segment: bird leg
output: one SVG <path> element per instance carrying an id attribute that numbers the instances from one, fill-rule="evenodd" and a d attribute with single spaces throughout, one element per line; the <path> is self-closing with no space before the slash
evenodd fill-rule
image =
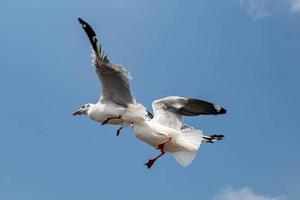
<path id="1" fill-rule="evenodd" d="M 217 141 L 222 140 L 224 137 L 224 135 L 217 135 L 213 134 L 215 135 L 203 136 L 204 141 L 203 139 L 203 141 L 207 143 L 213 143 Z"/>
<path id="2" fill-rule="evenodd" d="M 120 132 L 123 128 L 123 126 L 121 126 L 121 127 L 117 129 L 117 132 L 116 136 L 119 136 Z"/>
<path id="3" fill-rule="evenodd" d="M 119 119 L 122 117 L 120 116 L 116 117 L 112 117 L 108 118 L 101 123 L 101 125 L 105 125 L 106 124 L 111 120 L 115 119 Z"/>
<path id="4" fill-rule="evenodd" d="M 162 142 L 162 143 L 158 145 L 156 149 L 158 149 L 162 151 L 164 151 L 164 147 L 167 142 L 171 141 L 172 138 L 167 138 L 167 139 Z"/>
<path id="5" fill-rule="evenodd" d="M 148 160 L 148 162 L 144 164 L 146 165 L 148 169 L 150 169 L 157 159 L 161 157 L 161 156 L 165 154 L 164 147 L 167 142 L 171 141 L 171 138 L 167 138 L 167 139 L 162 142 L 162 143 L 158 145 L 156 149 L 159 149 L 161 152 L 159 155 L 154 158 Z"/>

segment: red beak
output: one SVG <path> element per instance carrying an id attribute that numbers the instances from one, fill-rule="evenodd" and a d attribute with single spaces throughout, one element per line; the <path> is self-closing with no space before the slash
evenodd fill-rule
<path id="1" fill-rule="evenodd" d="M 81 115 L 81 112 L 79 111 L 77 111 L 73 113 L 73 116 L 80 115 Z"/>

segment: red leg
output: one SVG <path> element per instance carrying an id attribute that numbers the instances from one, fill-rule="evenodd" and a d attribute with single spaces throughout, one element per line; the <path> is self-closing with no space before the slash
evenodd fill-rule
<path id="1" fill-rule="evenodd" d="M 123 126 L 121 126 L 121 127 L 117 129 L 117 133 L 116 136 L 119 136 L 121 129 L 122 131 Z"/>
<path id="2" fill-rule="evenodd" d="M 156 149 L 158 149 L 162 151 L 164 151 L 164 147 L 167 142 L 171 141 L 171 138 L 167 138 L 167 139 L 162 142 L 162 143 L 158 145 Z"/>
<path id="3" fill-rule="evenodd" d="M 159 155 L 152 159 L 148 160 L 148 162 L 144 164 L 146 165 L 148 169 L 150 169 L 157 159 L 161 157 L 161 156 L 165 154 L 164 147 L 165 144 L 171 140 L 171 138 L 169 138 L 165 140 L 160 144 L 158 145 L 157 150 L 158 148 L 161 152 Z"/>
<path id="4" fill-rule="evenodd" d="M 163 152 L 162 150 L 161 153 L 156 157 L 152 159 L 149 159 L 147 163 L 144 164 L 146 165 L 149 170 L 158 158 L 165 154 L 164 150 Z"/>

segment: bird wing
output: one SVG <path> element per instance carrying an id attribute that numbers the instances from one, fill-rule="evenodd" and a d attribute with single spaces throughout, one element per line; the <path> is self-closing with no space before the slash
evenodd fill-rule
<path id="1" fill-rule="evenodd" d="M 93 50 L 93 63 L 96 72 L 101 82 L 102 86 L 102 95 L 99 101 L 103 103 L 111 102 L 128 108 L 128 104 L 135 103 L 135 100 L 132 94 L 130 86 L 129 79 L 131 79 L 129 72 L 121 65 L 116 64 L 112 64 L 107 57 L 107 56 L 101 49 L 101 44 L 98 45 L 98 41 L 97 37 L 95 33 L 89 24 L 80 18 L 78 18 L 79 21 L 87 35 L 92 46 Z"/>
<path id="2" fill-rule="evenodd" d="M 154 117 L 153 120 L 167 126 L 171 128 L 177 129 L 179 130 L 185 126 L 182 121 L 182 116 L 186 116 L 209 115 L 213 115 L 222 114 L 226 113 L 226 110 L 220 106 L 209 102 L 198 99 L 190 98 L 175 96 L 168 97 L 156 100 L 152 104 L 153 109 L 154 113 Z"/>

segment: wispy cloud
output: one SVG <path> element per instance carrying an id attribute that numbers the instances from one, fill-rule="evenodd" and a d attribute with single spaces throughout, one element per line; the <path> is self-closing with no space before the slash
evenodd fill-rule
<path id="1" fill-rule="evenodd" d="M 255 20 L 271 16 L 279 12 L 285 12 L 300 13 L 300 0 L 239 0 L 239 1 L 241 5 L 251 17 Z"/>
<path id="2" fill-rule="evenodd" d="M 293 0 L 291 3 L 291 11 L 294 12 L 300 12 L 300 0 Z"/>
<path id="3" fill-rule="evenodd" d="M 252 190 L 253 189 L 247 188 L 235 189 L 231 187 L 228 187 L 228 188 L 224 190 L 219 194 L 218 194 L 211 199 L 212 200 L 286 200 L 283 196 L 273 197 L 272 197 L 265 195 L 259 194 Z"/>
<path id="4" fill-rule="evenodd" d="M 254 20 L 261 18 L 266 17 L 271 15 L 270 7 L 269 9 L 267 5 L 266 5 L 268 0 L 240 0 L 240 4 L 245 8 L 248 14 L 252 16 Z"/>

